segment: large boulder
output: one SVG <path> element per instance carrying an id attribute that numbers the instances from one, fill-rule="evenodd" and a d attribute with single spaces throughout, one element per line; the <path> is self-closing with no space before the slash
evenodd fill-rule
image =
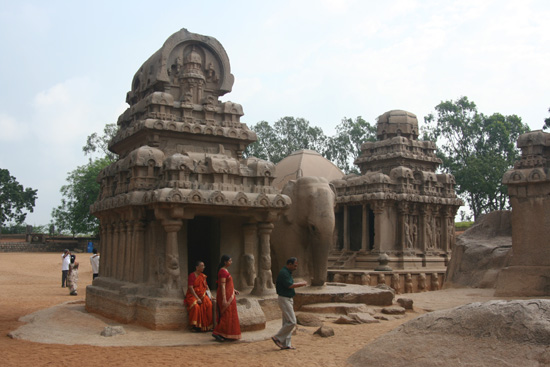
<path id="1" fill-rule="evenodd" d="M 511 226 L 511 211 L 495 211 L 481 217 L 473 226 L 457 238 L 447 270 L 445 287 L 456 287 L 495 288 L 497 278 L 501 269 L 507 266 L 512 247 Z"/>
<path id="2" fill-rule="evenodd" d="M 428 313 L 410 321 L 376 340 L 350 357 L 347 362 L 352 366 L 387 365 L 389 360 L 394 367 L 406 366 L 410 367 L 421 366 L 425 367 L 436 366 L 470 365 L 490 367 L 507 365 L 514 366 L 535 366 L 550 365 L 550 299 L 534 299 L 532 300 L 494 301 L 483 303 L 474 303 L 450 309 Z"/>

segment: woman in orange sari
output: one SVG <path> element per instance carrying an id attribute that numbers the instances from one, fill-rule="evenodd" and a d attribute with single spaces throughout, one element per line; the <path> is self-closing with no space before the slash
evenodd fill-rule
<path id="1" fill-rule="evenodd" d="M 223 255 L 219 265 L 217 295 L 217 324 L 212 335 L 217 341 L 222 342 L 226 340 L 237 340 L 241 338 L 241 333 L 236 302 L 236 296 L 240 293 L 234 289 L 233 279 L 227 269 L 232 263 L 231 257 L 227 255 Z"/>
<path id="2" fill-rule="evenodd" d="M 187 307 L 190 327 L 191 326 L 193 331 L 209 331 L 212 327 L 212 303 L 207 293 L 209 290 L 206 280 L 207 277 L 203 273 L 205 266 L 202 261 L 196 261 L 195 271 L 188 275 L 188 288 L 184 302 Z"/>

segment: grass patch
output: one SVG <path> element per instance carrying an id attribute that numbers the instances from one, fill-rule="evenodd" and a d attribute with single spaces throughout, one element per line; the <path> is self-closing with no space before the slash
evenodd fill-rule
<path id="1" fill-rule="evenodd" d="M 467 221 L 463 222 L 455 222 L 455 229 L 458 230 L 463 231 L 468 229 L 475 223 L 472 221 Z"/>

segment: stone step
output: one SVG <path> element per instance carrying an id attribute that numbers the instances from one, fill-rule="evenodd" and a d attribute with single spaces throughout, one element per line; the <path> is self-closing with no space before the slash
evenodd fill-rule
<path id="1" fill-rule="evenodd" d="M 362 303 L 317 303 L 315 304 L 310 304 L 302 306 L 300 309 L 301 312 L 319 313 L 330 314 L 345 314 L 361 312 L 368 312 L 368 309 L 366 305 Z"/>

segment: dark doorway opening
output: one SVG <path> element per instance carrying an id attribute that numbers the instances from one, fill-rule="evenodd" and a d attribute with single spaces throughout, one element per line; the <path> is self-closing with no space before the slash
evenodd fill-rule
<path id="1" fill-rule="evenodd" d="M 353 251 L 357 251 L 361 250 L 362 234 L 363 230 L 362 225 L 362 206 L 358 205 L 354 206 L 348 206 L 349 214 L 349 222 L 350 244 L 350 249 Z"/>
<path id="2" fill-rule="evenodd" d="M 188 221 L 187 233 L 188 233 L 187 241 L 188 247 L 188 268 L 190 273 L 195 270 L 195 264 L 198 260 L 203 261 L 205 265 L 205 269 L 204 273 L 207 277 L 207 282 L 211 290 L 216 288 L 217 272 L 217 268 L 220 256 L 220 219 L 212 217 L 204 217 L 198 216 L 193 219 Z"/>

